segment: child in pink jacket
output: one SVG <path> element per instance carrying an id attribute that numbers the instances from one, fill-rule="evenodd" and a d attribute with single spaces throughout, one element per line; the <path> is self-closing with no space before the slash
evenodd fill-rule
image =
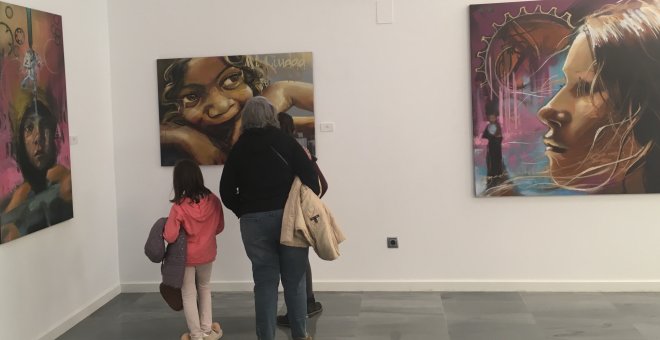
<path id="1" fill-rule="evenodd" d="M 178 238 L 180 227 L 185 230 L 187 237 L 187 251 L 186 265 L 182 290 L 182 295 L 184 311 L 190 333 L 189 337 L 193 340 L 216 340 L 222 337 L 222 331 L 218 325 L 212 330 L 212 304 L 210 286 L 210 280 L 213 262 L 216 257 L 217 250 L 216 237 L 224 228 L 224 217 L 221 203 L 218 197 L 205 187 L 203 177 L 198 165 L 191 160 L 181 160 L 175 165 L 173 176 L 174 198 L 170 201 L 174 203 L 170 211 L 164 230 L 164 238 L 168 243 L 172 243 Z M 183 339 L 187 339 L 188 335 L 184 334 Z M 199 294 L 199 306 L 196 300 Z"/>

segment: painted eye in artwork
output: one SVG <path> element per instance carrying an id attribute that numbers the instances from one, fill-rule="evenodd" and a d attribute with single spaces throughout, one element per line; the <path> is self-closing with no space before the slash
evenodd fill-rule
<path id="1" fill-rule="evenodd" d="M 184 107 L 188 108 L 196 106 L 199 103 L 200 97 L 198 94 L 194 93 L 190 93 L 182 96 L 182 100 Z"/>
<path id="2" fill-rule="evenodd" d="M 577 83 L 575 87 L 575 92 L 577 97 L 582 97 L 587 95 L 590 94 L 591 90 L 591 84 L 588 82 L 582 79 L 580 79 Z"/>
<path id="3" fill-rule="evenodd" d="M 26 132 L 31 133 L 34 129 L 34 125 L 31 123 L 26 125 L 25 130 Z"/>
<path id="4" fill-rule="evenodd" d="M 576 85 L 574 90 L 576 97 L 582 97 L 587 96 L 592 94 L 601 93 L 603 92 L 603 88 L 599 82 L 593 83 L 583 79 L 580 79 Z"/>
<path id="5" fill-rule="evenodd" d="M 237 71 L 235 72 L 230 74 L 225 78 L 222 80 L 221 87 L 225 90 L 231 90 L 235 89 L 241 85 L 243 81 L 243 75 L 241 71 Z"/>

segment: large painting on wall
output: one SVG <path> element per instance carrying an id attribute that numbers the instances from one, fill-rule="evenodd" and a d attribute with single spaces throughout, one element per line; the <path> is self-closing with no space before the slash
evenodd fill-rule
<path id="1" fill-rule="evenodd" d="M 161 160 L 161 166 L 173 166 L 177 160 L 184 158 L 193 159 L 201 165 L 223 164 L 231 148 L 240 135 L 241 109 L 246 100 L 254 96 L 263 96 L 268 98 L 279 114 L 294 123 L 294 135 L 300 144 L 315 152 L 314 106 L 312 67 L 312 53 L 286 53 L 280 54 L 241 55 L 194 58 L 161 59 L 157 61 Z"/>
<path id="2" fill-rule="evenodd" d="M 660 2 L 656 0 L 547 0 L 540 2 L 516 2 L 470 6 L 474 164 L 476 196 L 545 195 L 570 195 L 660 193 Z"/>
<path id="3" fill-rule="evenodd" d="M 68 126 L 62 24 L 61 16 L 0 2 L 0 243 L 4 243 L 72 218 L 73 214 L 70 166 L 69 130 Z"/>

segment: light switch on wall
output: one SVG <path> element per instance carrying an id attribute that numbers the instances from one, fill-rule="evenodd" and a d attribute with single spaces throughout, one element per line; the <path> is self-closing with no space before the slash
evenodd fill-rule
<path id="1" fill-rule="evenodd" d="M 393 24 L 393 0 L 377 0 L 377 24 Z"/>
<path id="2" fill-rule="evenodd" d="M 323 132 L 333 132 L 334 130 L 334 123 L 332 122 L 324 122 L 320 123 L 320 131 Z"/>
<path id="3" fill-rule="evenodd" d="M 70 145 L 74 145 L 78 144 L 78 136 L 71 136 L 69 137 Z"/>

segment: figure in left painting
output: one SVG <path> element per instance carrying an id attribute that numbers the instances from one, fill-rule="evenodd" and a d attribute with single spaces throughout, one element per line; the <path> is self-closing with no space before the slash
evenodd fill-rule
<path id="1" fill-rule="evenodd" d="M 6 3 L 0 2 L 0 243 L 4 243 L 73 218 L 71 170 L 67 110 L 64 57 L 61 16 Z"/>

